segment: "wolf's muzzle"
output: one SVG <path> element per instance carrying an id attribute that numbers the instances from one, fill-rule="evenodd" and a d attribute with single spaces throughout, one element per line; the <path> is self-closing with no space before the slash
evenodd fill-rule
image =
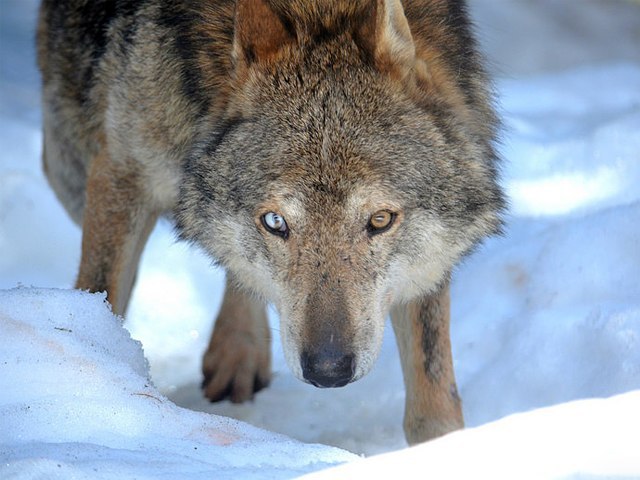
<path id="1" fill-rule="evenodd" d="M 332 388 L 345 386 L 353 380 L 355 372 L 355 360 L 354 355 L 332 350 L 324 349 L 317 353 L 303 352 L 301 356 L 301 365 L 304 379 L 315 386 L 321 388 Z"/>

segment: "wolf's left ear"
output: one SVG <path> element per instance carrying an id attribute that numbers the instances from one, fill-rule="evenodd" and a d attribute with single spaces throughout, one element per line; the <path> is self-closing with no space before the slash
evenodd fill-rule
<path id="1" fill-rule="evenodd" d="M 415 66 L 416 60 L 415 46 L 408 22 L 400 0 L 374 0 L 368 16 L 364 19 L 356 38 L 361 45 L 372 57 L 378 70 L 396 75 L 402 78 L 406 77 L 410 70 Z"/>
<path id="2" fill-rule="evenodd" d="M 239 65 L 248 66 L 256 62 L 260 63 L 272 60 L 288 45 L 296 41 L 295 34 L 291 26 L 273 10 L 265 0 L 238 0 L 236 4 L 234 40 L 234 55 Z"/>

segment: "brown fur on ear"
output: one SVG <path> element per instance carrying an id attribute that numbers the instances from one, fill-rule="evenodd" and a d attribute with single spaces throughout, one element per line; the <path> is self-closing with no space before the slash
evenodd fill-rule
<path id="1" fill-rule="evenodd" d="M 285 46 L 292 43 L 296 40 L 293 25 L 275 13 L 266 0 L 237 0 L 235 23 L 234 52 L 237 60 L 247 66 L 255 62 L 267 62 L 275 58 Z"/>
<path id="2" fill-rule="evenodd" d="M 271 7 L 283 17 L 288 18 L 295 26 L 297 35 L 310 38 L 314 36 L 322 36 L 326 34 L 338 34 L 361 23 L 362 19 L 373 7 L 374 0 L 268 0 Z"/>
<path id="3" fill-rule="evenodd" d="M 379 71 L 404 79 L 416 66 L 416 50 L 410 28 L 400 0 L 320 0 L 312 2 L 297 0 L 238 0 L 236 8 L 234 50 L 239 68 L 247 67 L 254 63 L 268 63 L 279 58 L 287 45 L 297 42 L 302 44 L 317 35 L 338 34 L 342 31 L 351 30 L 357 43 L 370 57 Z"/>
<path id="4" fill-rule="evenodd" d="M 357 35 L 357 40 L 360 44 L 374 59 L 376 67 L 379 71 L 396 75 L 401 79 L 406 77 L 416 64 L 416 51 L 411 31 L 400 0 L 375 0 Z"/>

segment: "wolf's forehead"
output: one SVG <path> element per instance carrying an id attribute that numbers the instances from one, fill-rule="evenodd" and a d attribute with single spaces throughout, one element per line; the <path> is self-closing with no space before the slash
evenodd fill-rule
<path id="1" fill-rule="evenodd" d="M 336 188 L 332 186 L 318 184 L 305 188 L 288 189 L 282 190 L 272 197 L 268 203 L 288 217 L 301 219 L 332 218 L 340 218 L 344 217 L 353 218 L 382 209 L 389 209 L 395 211 L 402 209 L 402 205 L 399 198 L 379 183 L 363 181 L 356 185 L 352 185 L 349 189 Z"/>

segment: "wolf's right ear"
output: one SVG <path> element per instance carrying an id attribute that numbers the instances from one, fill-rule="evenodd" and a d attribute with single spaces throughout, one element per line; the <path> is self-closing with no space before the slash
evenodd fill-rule
<path id="1" fill-rule="evenodd" d="M 277 15 L 265 0 L 238 0 L 236 4 L 234 40 L 233 51 L 238 68 L 248 67 L 255 63 L 268 63 L 278 58 L 285 48 L 296 41 L 295 32 L 292 25 L 286 20 Z"/>
<path id="2" fill-rule="evenodd" d="M 410 71 L 416 66 L 416 55 L 415 46 L 408 22 L 400 0 L 374 0 L 357 33 L 357 40 L 360 44 L 372 57 L 378 70 L 405 78 Z"/>

